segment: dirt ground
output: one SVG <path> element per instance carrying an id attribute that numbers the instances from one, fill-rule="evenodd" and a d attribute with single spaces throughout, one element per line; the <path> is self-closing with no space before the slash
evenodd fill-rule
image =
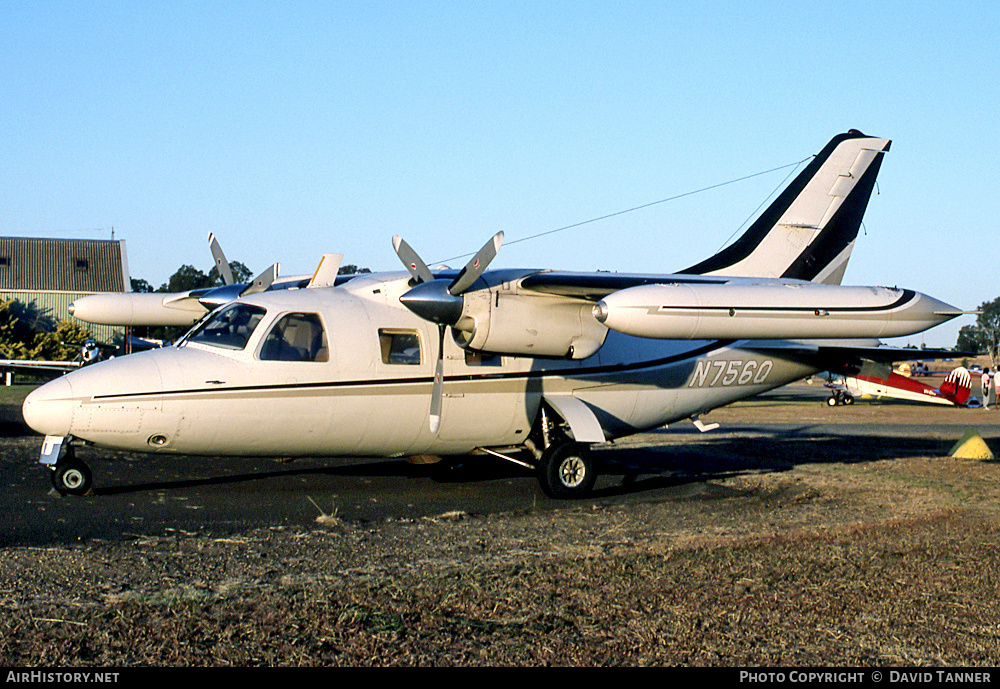
<path id="1" fill-rule="evenodd" d="M 831 441 L 810 462 L 783 440 L 764 437 L 747 442 L 744 451 L 761 469 L 697 477 L 682 497 L 623 505 L 565 503 L 565 509 L 489 515 L 450 513 L 427 519 L 358 524 L 323 516 L 309 529 L 278 527 L 225 536 L 182 532 L 68 546 L 0 549 L 0 664 L 7 666 L 445 665 L 924 666 L 994 666 L 1000 662 L 1000 463 L 950 458 L 944 436 L 941 452 L 914 454 L 906 436 L 859 442 Z M 706 420 L 738 425 L 767 422 L 921 425 L 1000 421 L 1000 413 L 913 405 L 867 405 L 831 409 L 812 404 L 740 405 L 714 412 Z M 631 438 L 633 449 L 664 442 L 663 435 Z M 697 449 L 709 455 L 715 451 L 709 437 Z"/>

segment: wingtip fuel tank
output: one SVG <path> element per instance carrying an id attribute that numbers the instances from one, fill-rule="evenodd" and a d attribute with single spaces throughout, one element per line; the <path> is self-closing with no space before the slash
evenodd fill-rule
<path id="1" fill-rule="evenodd" d="M 185 294 L 143 293 L 127 292 L 117 293 L 94 294 L 77 299 L 69 305 L 69 314 L 85 322 L 97 324 L 125 326 L 191 326 L 209 310 L 198 299 Z"/>
<path id="2" fill-rule="evenodd" d="M 625 334 L 646 338 L 691 340 L 708 339 L 880 338 L 911 335 L 948 321 L 959 313 L 953 306 L 912 290 L 883 287 L 852 287 L 811 283 L 779 282 L 762 284 L 747 284 L 736 290 L 730 284 L 661 284 L 633 287 L 610 294 L 595 305 L 594 316 L 609 328 Z"/>

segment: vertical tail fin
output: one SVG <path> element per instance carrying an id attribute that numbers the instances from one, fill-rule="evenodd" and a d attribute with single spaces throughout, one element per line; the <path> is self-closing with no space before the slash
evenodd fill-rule
<path id="1" fill-rule="evenodd" d="M 840 284 L 884 155 L 890 148 L 890 140 L 866 136 L 855 129 L 833 138 L 815 158 L 737 240 L 713 256 L 681 272 L 728 276 L 793 278 L 828 284 Z"/>

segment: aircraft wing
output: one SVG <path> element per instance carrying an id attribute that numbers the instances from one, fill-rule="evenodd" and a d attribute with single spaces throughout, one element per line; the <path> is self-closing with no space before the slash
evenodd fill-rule
<path id="1" fill-rule="evenodd" d="M 676 274 L 626 274 L 606 272 L 584 273 L 553 271 L 542 271 L 522 278 L 519 283 L 521 288 L 536 293 L 574 298 L 595 302 L 615 292 L 634 287 L 649 285 L 678 284 L 725 284 L 729 279 Z"/>
<path id="2" fill-rule="evenodd" d="M 728 339 L 883 338 L 906 336 L 944 322 L 962 313 L 954 307 L 912 290 L 869 286 L 846 286 L 811 282 L 793 278 L 707 276 L 688 274 L 645 274 L 534 272 L 504 282 L 504 291 L 509 281 L 519 295 L 540 299 L 559 297 L 584 305 L 593 303 L 593 314 L 602 325 L 628 335 L 659 339 Z"/>
<path id="3" fill-rule="evenodd" d="M 14 359 L 0 359 L 0 369 L 42 370 L 57 371 L 68 371 L 77 369 L 82 365 L 81 362 L 69 361 L 20 360 Z"/>
<path id="4" fill-rule="evenodd" d="M 926 359 L 958 358 L 976 355 L 972 353 L 943 349 L 919 349 L 894 347 L 872 340 L 870 344 L 861 344 L 857 341 L 823 340 L 781 340 L 779 341 L 763 341 L 747 344 L 745 348 L 772 351 L 780 350 L 784 355 L 794 357 L 796 352 L 800 352 L 802 357 L 812 362 L 818 359 L 829 361 L 833 370 L 854 366 L 860 367 L 866 360 L 882 364 L 889 364 L 899 361 L 908 361 Z"/>
<path id="5" fill-rule="evenodd" d="M 821 346 L 819 351 L 841 359 L 846 357 L 886 364 L 890 364 L 899 361 L 909 361 L 927 359 L 939 359 L 958 358 L 976 356 L 972 353 L 943 349 L 918 349 L 893 347 L 882 343 L 872 346 L 842 345 L 829 345 Z"/>

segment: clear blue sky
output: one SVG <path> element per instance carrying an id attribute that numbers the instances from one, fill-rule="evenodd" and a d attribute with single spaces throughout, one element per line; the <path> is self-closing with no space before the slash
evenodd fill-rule
<path id="1" fill-rule="evenodd" d="M 909 286 L 968 310 L 1000 295 L 997 175 L 1000 3 L 883 2 L 419 2 L 63 2 L 1 0 L 0 10 L 0 235 L 110 238 L 126 239 L 132 276 L 160 285 L 183 263 L 210 269 L 207 234 L 214 231 L 229 257 L 259 271 L 280 260 L 283 274 L 311 273 L 323 252 L 343 252 L 346 262 L 377 269 L 398 269 L 390 237 L 399 233 L 431 263 L 474 251 L 499 229 L 513 240 L 798 161 L 818 152 L 834 134 L 854 128 L 893 140 L 844 283 Z M 786 170 L 502 249 L 495 265 L 671 273 L 720 249 L 785 177 Z M 924 334 L 927 346 L 951 346 L 965 318 Z"/>

